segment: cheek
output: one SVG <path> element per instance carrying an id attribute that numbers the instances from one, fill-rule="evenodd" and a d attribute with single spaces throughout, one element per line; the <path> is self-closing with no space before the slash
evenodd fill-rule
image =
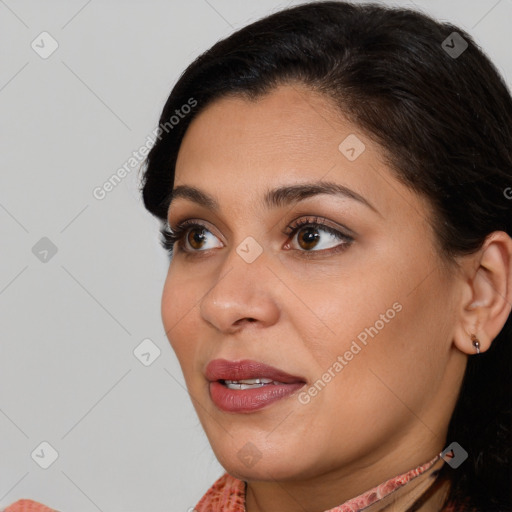
<path id="1" fill-rule="evenodd" d="M 336 391 L 332 399 L 343 396 L 343 401 L 359 402 L 362 388 L 372 387 L 374 392 L 365 396 L 373 403 L 368 406 L 379 406 L 379 400 L 388 396 L 393 401 L 393 391 L 415 400 L 417 395 L 423 393 L 421 382 L 430 379 L 442 365 L 440 359 L 442 352 L 437 351 L 434 343 L 442 343 L 444 333 L 442 325 L 448 324 L 441 317 L 448 314 L 442 300 L 432 301 L 432 296 L 447 296 L 447 290 L 443 290 L 441 279 L 435 272 L 426 279 L 424 269 L 433 265 L 417 256 L 406 261 L 395 258 L 386 265 L 381 262 L 387 260 L 382 258 L 379 264 L 369 264 L 366 272 L 353 272 L 329 280 L 317 287 L 310 287 L 307 294 L 309 306 L 316 316 L 303 317 L 297 329 L 303 332 L 312 332 L 307 320 L 312 320 L 317 327 L 316 333 L 307 339 L 310 359 L 319 362 L 311 376 L 315 380 L 330 370 L 340 378 L 334 378 Z M 340 365 L 335 363 L 340 355 L 343 359 Z M 333 281 L 340 284 L 333 287 Z"/>
<path id="2" fill-rule="evenodd" d="M 168 339 L 179 360 L 182 365 L 189 355 L 190 349 L 194 347 L 194 343 L 190 343 L 190 337 L 195 333 L 193 326 L 194 306 L 197 301 L 192 295 L 192 284 L 185 282 L 176 275 L 170 268 L 162 290 L 161 311 L 162 322 Z"/>
<path id="3" fill-rule="evenodd" d="M 176 295 L 176 288 L 173 284 L 169 272 L 165 281 L 162 293 L 161 306 L 161 316 L 163 325 L 168 338 L 171 342 L 172 334 L 172 328 L 177 319 L 177 313 L 175 307 L 178 303 Z"/>
<path id="4" fill-rule="evenodd" d="M 335 335 L 331 335 L 327 351 L 318 347 L 317 357 L 322 357 L 324 372 L 329 369 L 337 376 L 332 379 L 333 385 L 327 385 L 325 400 L 332 402 L 330 409 L 338 416 L 350 419 L 346 427 L 355 435 L 363 428 L 368 418 L 379 416 L 383 430 L 413 417 L 408 410 L 418 410 L 434 396 L 442 375 L 444 353 L 439 346 L 446 335 L 443 326 L 447 323 L 441 320 L 442 304 L 431 299 L 436 293 L 432 284 L 435 276 L 411 293 L 410 280 L 395 281 L 375 274 L 372 287 L 368 288 L 367 283 L 358 283 L 357 292 L 347 298 L 342 293 L 331 299 L 339 308 L 331 307 L 329 315 Z"/>
<path id="5" fill-rule="evenodd" d="M 301 315 L 296 317 L 301 326 L 298 330 L 311 333 L 313 324 L 317 335 L 309 338 L 311 351 L 315 351 L 324 364 L 332 363 L 332 359 L 350 349 L 351 341 L 358 339 L 363 347 L 364 341 L 375 336 L 384 336 L 389 327 L 401 313 L 402 306 L 399 299 L 404 295 L 401 291 L 401 284 L 391 277 L 392 272 L 381 272 L 375 267 L 374 271 L 357 271 L 334 275 L 320 281 L 316 278 L 316 285 L 306 287 L 307 280 L 303 280 L 304 288 L 294 290 L 298 296 L 307 297 L 308 312 L 302 308 Z"/>

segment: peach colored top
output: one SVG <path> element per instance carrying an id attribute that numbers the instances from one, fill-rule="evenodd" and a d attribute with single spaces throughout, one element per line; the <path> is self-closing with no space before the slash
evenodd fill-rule
<path id="1" fill-rule="evenodd" d="M 423 495 L 434 482 L 444 461 L 440 453 L 431 460 L 403 474 L 396 476 L 358 496 L 351 499 L 325 512 L 376 512 L 386 509 L 392 502 L 395 510 L 406 510 Z M 245 503 L 246 482 L 233 477 L 225 472 L 210 488 L 195 507 L 193 512 L 246 512 Z M 59 512 L 44 505 L 29 499 L 21 499 L 9 506 L 1 512 Z M 447 506 L 440 512 L 460 512 L 460 508 L 456 509 L 452 506 Z"/>
<path id="2" fill-rule="evenodd" d="M 363 510 L 367 512 L 376 512 L 387 508 L 393 502 L 393 510 L 408 510 L 414 502 L 418 500 L 434 482 L 444 461 L 440 453 L 431 460 L 405 473 L 392 478 L 360 495 L 349 500 L 325 512 L 358 512 Z M 246 512 L 245 501 L 246 483 L 226 473 L 217 480 L 194 508 L 194 512 Z M 455 512 L 450 508 L 446 508 L 441 512 Z"/>
<path id="3" fill-rule="evenodd" d="M 16 502 L 12 504 L 0 512 L 59 512 L 42 504 L 29 499 L 21 499 Z"/>

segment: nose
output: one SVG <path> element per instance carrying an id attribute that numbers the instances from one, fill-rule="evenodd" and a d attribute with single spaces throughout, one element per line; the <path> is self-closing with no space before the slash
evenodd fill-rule
<path id="1" fill-rule="evenodd" d="M 219 331 L 226 334 L 232 334 L 250 324 L 257 324 L 261 327 L 267 327 L 276 323 L 279 317 L 279 308 L 273 293 L 276 278 L 267 266 L 264 252 L 256 260 L 249 263 L 240 256 L 234 248 L 227 256 L 214 283 L 209 284 L 210 288 L 200 301 L 200 312 L 202 319 Z"/>

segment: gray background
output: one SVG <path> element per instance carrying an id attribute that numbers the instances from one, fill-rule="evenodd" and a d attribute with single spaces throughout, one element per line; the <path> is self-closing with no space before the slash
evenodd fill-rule
<path id="1" fill-rule="evenodd" d="M 22 497 L 37 500 L 64 512 L 157 512 L 190 510 L 223 470 L 214 457 L 185 390 L 180 368 L 165 336 L 160 315 L 160 299 L 168 261 L 158 243 L 158 222 L 145 211 L 138 193 L 138 166 L 100 201 L 92 193 L 124 165 L 157 126 L 158 117 L 171 88 L 186 65 L 216 41 L 261 16 L 297 2 L 278 1 L 194 0 L 186 1 L 0 0 L 0 92 L 1 126 L 0 218 L 1 250 L 0 281 L 0 509 Z M 393 5 L 413 6 L 463 27 L 484 47 L 510 85 L 512 77 L 512 0 L 450 1 L 393 2 Z M 148 367 L 134 356 L 134 349 L 147 338 L 162 352 Z M 50 48 L 37 37 L 46 30 L 60 46 L 45 60 L 31 47 L 32 41 Z M 40 466 L 52 458 L 44 440 L 58 452 L 58 457 L 46 470 Z M 38 242 L 46 236 L 58 251 L 42 257 L 46 242 Z"/>

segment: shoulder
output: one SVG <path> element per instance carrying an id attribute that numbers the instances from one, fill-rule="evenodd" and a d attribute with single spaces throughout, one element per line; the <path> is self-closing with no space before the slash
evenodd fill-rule
<path id="1" fill-rule="evenodd" d="M 225 473 L 212 485 L 201 499 L 194 509 L 194 512 L 245 512 L 245 482 L 235 478 L 227 473 Z"/>
<path id="2" fill-rule="evenodd" d="M 59 512 L 55 510 L 35 501 L 28 499 L 20 499 L 6 508 L 1 510 L 0 512 Z"/>

